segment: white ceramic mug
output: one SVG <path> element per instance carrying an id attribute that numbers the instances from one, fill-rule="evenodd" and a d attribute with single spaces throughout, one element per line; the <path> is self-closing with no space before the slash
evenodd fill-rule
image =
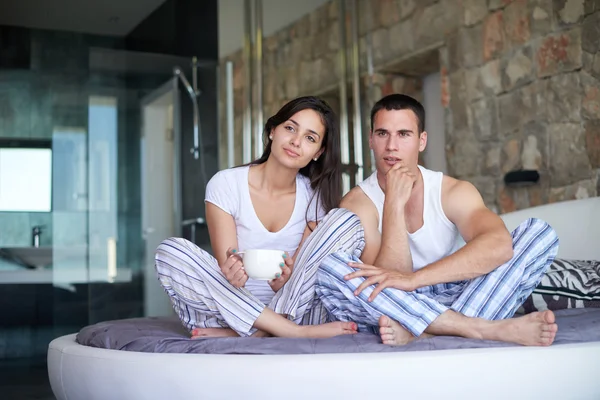
<path id="1" fill-rule="evenodd" d="M 276 274 L 281 274 L 282 270 L 281 265 L 284 261 L 283 256 L 284 252 L 280 250 L 254 249 L 247 250 L 235 253 L 242 256 L 244 268 L 248 277 L 257 280 L 271 280 L 277 278 Z"/>

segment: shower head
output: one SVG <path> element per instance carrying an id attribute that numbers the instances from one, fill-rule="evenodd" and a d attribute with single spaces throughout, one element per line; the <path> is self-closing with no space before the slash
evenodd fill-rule
<path id="1" fill-rule="evenodd" d="M 182 70 L 178 67 L 175 67 L 173 70 L 174 75 L 178 76 L 189 94 L 193 99 L 198 95 L 194 89 L 190 84 Z"/>

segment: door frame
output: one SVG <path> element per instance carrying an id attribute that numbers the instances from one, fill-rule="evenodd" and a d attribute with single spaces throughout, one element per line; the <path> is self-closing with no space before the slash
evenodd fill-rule
<path id="1" fill-rule="evenodd" d="M 143 109 L 150 104 L 170 91 L 173 93 L 173 145 L 175 152 L 173 159 L 173 186 L 174 190 L 173 197 L 173 218 L 176 236 L 182 236 L 182 193 L 181 170 L 181 140 L 180 95 L 177 77 L 173 77 L 152 92 L 142 98 L 140 104 L 140 109 L 142 112 L 140 138 L 143 138 L 145 129 L 143 114 Z M 144 228 L 142 226 L 142 235 Z"/>
<path id="2" fill-rule="evenodd" d="M 171 236 L 181 236 L 182 230 L 182 201 L 181 193 L 182 189 L 181 168 L 181 151 L 180 94 L 177 77 L 173 77 L 142 98 L 140 102 L 140 164 L 141 194 L 142 198 L 141 211 L 141 235 L 144 242 L 143 270 L 144 292 L 143 301 L 144 315 L 156 316 L 156 313 L 149 309 L 148 285 L 160 285 L 149 267 L 153 257 L 149 259 L 147 236 L 148 223 L 147 216 L 149 211 L 144 204 L 145 187 L 150 181 L 147 168 L 148 162 L 146 158 L 148 141 L 143 139 L 146 131 L 145 109 L 162 96 L 171 93 L 172 97 L 173 150 L 174 148 L 172 181 L 173 191 L 173 206 L 171 214 L 173 231 Z"/>

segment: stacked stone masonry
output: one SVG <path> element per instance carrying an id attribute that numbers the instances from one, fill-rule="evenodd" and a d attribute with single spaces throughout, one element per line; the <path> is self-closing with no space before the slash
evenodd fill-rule
<path id="1" fill-rule="evenodd" d="M 445 109 L 446 151 L 449 175 L 472 182 L 481 192 L 487 205 L 497 212 L 506 212 L 546 203 L 600 195 L 600 0 L 359 0 L 359 56 L 365 116 L 376 99 L 390 92 L 402 92 L 422 98 L 422 77 L 434 71 L 441 72 L 441 101 Z M 338 83 L 339 69 L 339 4 L 333 0 L 264 40 L 264 116 L 270 116 L 285 102 L 297 96 L 311 94 L 321 95 L 339 108 Z M 244 71 L 241 50 L 220 60 L 234 62 L 236 164 L 241 162 Z M 504 187 L 504 173 L 519 169 L 537 169 L 542 177 L 537 185 L 518 188 Z M 372 42 L 373 77 L 367 77 L 367 41 Z M 393 66 L 407 62 L 411 65 L 409 72 Z M 225 159 L 225 144 L 223 135 L 221 159 Z M 420 58 L 426 52 L 435 54 L 434 58 Z"/>

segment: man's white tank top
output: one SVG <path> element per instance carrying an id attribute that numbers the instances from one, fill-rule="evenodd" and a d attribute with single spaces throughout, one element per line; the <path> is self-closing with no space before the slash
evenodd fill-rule
<path id="1" fill-rule="evenodd" d="M 423 226 L 413 233 L 408 233 L 409 244 L 413 262 L 413 271 L 418 270 L 455 252 L 459 247 L 458 243 L 459 233 L 455 225 L 446 217 L 441 204 L 441 194 L 443 173 L 429 170 L 419 165 L 423 177 L 424 193 Z M 382 220 L 385 195 L 377 180 L 377 171 L 358 185 L 374 204 L 378 212 L 379 224 L 378 228 L 380 233 L 382 232 Z"/>

